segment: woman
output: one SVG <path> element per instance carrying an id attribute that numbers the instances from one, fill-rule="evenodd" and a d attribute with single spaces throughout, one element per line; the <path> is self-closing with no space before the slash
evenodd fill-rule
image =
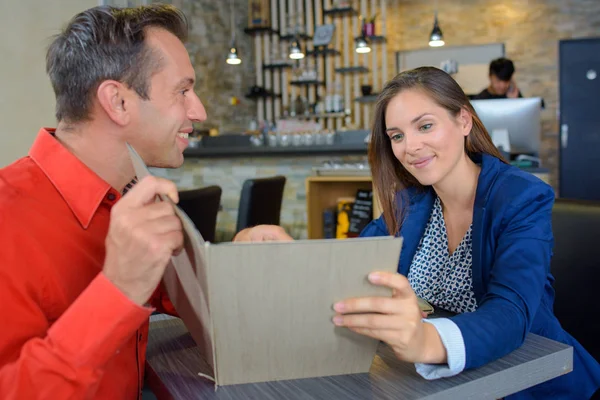
<path id="1" fill-rule="evenodd" d="M 600 385 L 600 366 L 577 341 L 562 329 L 552 310 L 554 297 L 553 278 L 549 271 L 553 241 L 551 218 L 554 195 L 552 188 L 532 175 L 505 163 L 461 88 L 448 74 L 436 68 L 423 67 L 400 74 L 387 84 L 378 100 L 369 150 L 369 160 L 377 193 L 384 211 L 382 217 L 370 223 L 360 236 L 400 235 L 405 239 L 397 274 L 375 273 L 369 277 L 372 283 L 391 287 L 394 293 L 391 298 L 366 298 L 348 299 L 335 305 L 334 323 L 388 343 L 400 359 L 415 363 L 420 374 L 429 379 L 454 375 L 465 369 L 477 367 L 499 358 L 519 347 L 529 331 L 574 346 L 574 371 L 517 394 L 515 398 L 588 399 Z M 427 320 L 422 318 L 417 301 L 417 295 L 440 307 L 457 313 L 455 317 Z"/>

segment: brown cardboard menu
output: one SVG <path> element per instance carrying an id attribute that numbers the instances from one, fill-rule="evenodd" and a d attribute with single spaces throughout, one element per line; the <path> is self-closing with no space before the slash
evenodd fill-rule
<path id="1" fill-rule="evenodd" d="M 181 218 L 185 233 L 185 250 L 172 258 L 163 278 L 170 298 L 201 352 L 206 364 L 197 366 L 199 375 L 214 380 L 216 385 L 226 385 L 368 372 L 379 342 L 344 328 L 335 327 L 331 321 L 335 313 L 332 306 L 335 302 L 346 298 L 368 296 L 391 296 L 391 290 L 371 285 L 367 280 L 368 273 L 375 270 L 396 271 L 403 238 L 386 237 L 339 240 L 302 240 L 287 242 L 266 242 L 256 243 L 240 242 L 217 244 L 205 243 L 189 218 L 174 204 L 177 215 Z M 133 148 L 129 147 L 138 179 L 142 179 L 150 173 Z M 160 196 L 162 201 L 171 201 L 165 196 Z"/>

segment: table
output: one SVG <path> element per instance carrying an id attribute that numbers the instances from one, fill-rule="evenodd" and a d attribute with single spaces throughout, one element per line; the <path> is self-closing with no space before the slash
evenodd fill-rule
<path id="1" fill-rule="evenodd" d="M 201 362 L 199 351 L 181 319 L 162 315 L 154 315 L 151 319 L 147 357 L 147 381 L 159 400 L 170 399 L 291 399 L 428 399 L 497 399 L 572 371 L 573 347 L 532 334 L 528 335 L 522 347 L 502 358 L 477 369 L 469 370 L 450 378 L 428 381 L 416 373 L 413 364 L 398 361 L 387 345 L 381 344 L 369 373 L 339 376 L 226 386 L 217 388 L 209 381 L 198 376 L 195 366 Z"/>

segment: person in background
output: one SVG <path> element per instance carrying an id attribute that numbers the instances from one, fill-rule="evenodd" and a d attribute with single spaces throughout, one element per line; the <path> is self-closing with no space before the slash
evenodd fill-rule
<path id="1" fill-rule="evenodd" d="M 149 166 L 170 168 L 181 167 L 193 122 L 206 120 L 206 112 L 194 89 L 195 73 L 184 45 L 188 29 L 184 15 L 171 5 L 152 5 L 143 7 L 122 9 L 105 6 L 93 8 L 76 15 L 48 48 L 46 66 L 56 97 L 57 128 L 41 128 L 28 156 L 0 170 L 0 303 L 3 307 L 0 335 L 0 398 L 5 400 L 40 399 L 134 399 L 139 397 L 143 380 L 149 316 L 155 309 L 171 313 L 175 312 L 159 284 L 170 257 L 182 247 L 183 239 L 181 224 L 170 203 L 155 203 L 156 194 L 166 194 L 177 202 L 178 192 L 173 182 L 149 176 L 137 183 L 126 143 L 130 143 Z M 281 227 L 256 227 L 240 232 L 237 240 L 264 240 L 280 233 Z"/>
<path id="2" fill-rule="evenodd" d="M 489 68 L 489 75 L 490 83 L 488 87 L 483 90 L 473 98 L 478 100 L 489 99 L 516 98 L 523 97 L 514 80 L 513 77 L 515 70 L 514 64 L 510 59 L 504 58 L 499 58 L 491 61 Z"/>
<path id="3" fill-rule="evenodd" d="M 391 298 L 356 298 L 343 300 L 335 304 L 334 324 L 388 343 L 400 360 L 415 363 L 418 372 L 428 380 L 455 375 L 466 369 L 475 368 L 495 360 L 518 348 L 530 332 L 573 346 L 574 352 L 574 368 L 572 372 L 516 394 L 511 398 L 562 399 L 587 399 L 600 387 L 600 365 L 578 342 L 563 329 L 553 313 L 554 292 L 550 264 L 553 242 L 551 215 L 555 195 L 551 187 L 533 175 L 508 164 L 503 160 L 465 94 L 451 76 L 436 68 L 424 67 L 401 73 L 388 83 L 380 95 L 376 107 L 369 151 L 369 161 L 377 194 L 383 209 L 383 215 L 370 223 L 361 233 L 361 237 L 397 235 L 405 238 L 397 273 L 374 272 L 368 276 L 372 283 L 394 289 Z M 417 297 L 455 314 L 451 318 L 422 319 Z"/>

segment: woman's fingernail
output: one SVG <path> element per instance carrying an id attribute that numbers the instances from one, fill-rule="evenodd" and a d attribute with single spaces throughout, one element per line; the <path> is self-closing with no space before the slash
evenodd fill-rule
<path id="1" fill-rule="evenodd" d="M 369 280 L 374 283 L 377 283 L 381 281 L 381 276 L 379 274 L 375 273 L 371 273 L 369 276 Z"/>
<path id="2" fill-rule="evenodd" d="M 334 304 L 334 310 L 339 312 L 343 312 L 345 308 L 345 307 L 344 303 L 338 303 Z"/>
<path id="3" fill-rule="evenodd" d="M 343 318 L 341 316 L 337 316 L 333 318 L 333 320 L 334 324 L 338 326 L 342 325 L 343 321 Z"/>

